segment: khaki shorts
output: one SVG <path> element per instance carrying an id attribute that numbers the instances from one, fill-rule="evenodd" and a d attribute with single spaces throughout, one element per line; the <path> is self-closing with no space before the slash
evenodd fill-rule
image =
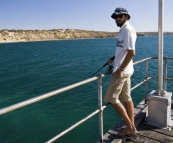
<path id="1" fill-rule="evenodd" d="M 112 75 L 112 76 L 109 87 L 105 96 L 104 99 L 105 102 L 109 102 L 114 104 L 119 103 L 120 103 L 120 99 L 121 100 L 125 102 L 129 102 L 132 101 L 131 94 L 130 96 L 131 90 L 130 91 L 131 85 L 131 83 L 130 78 L 132 74 L 122 74 L 122 76 L 118 78 L 115 77 L 115 75 Z"/>

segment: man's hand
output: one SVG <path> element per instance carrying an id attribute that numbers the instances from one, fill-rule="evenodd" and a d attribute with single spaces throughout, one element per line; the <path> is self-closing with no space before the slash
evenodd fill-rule
<path id="1" fill-rule="evenodd" d="M 109 58 L 107 62 L 107 64 L 108 64 L 112 63 L 115 57 L 114 55 L 113 57 Z"/>
<path id="2" fill-rule="evenodd" d="M 112 74 L 117 78 L 121 77 L 122 73 L 122 71 L 118 69 Z"/>

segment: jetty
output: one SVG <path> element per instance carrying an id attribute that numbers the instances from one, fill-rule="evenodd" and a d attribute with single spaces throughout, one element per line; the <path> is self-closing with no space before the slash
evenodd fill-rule
<path id="1" fill-rule="evenodd" d="M 117 135 L 118 131 L 117 129 L 125 125 L 125 122 L 122 120 L 119 122 L 112 128 L 103 136 L 103 142 L 101 143 L 126 143 L 124 142 L 131 143 L 173 143 L 173 105 L 173 101 L 172 99 L 171 106 L 171 130 L 167 130 L 155 127 L 145 124 L 147 115 L 148 115 L 148 108 L 147 104 L 143 101 L 139 103 L 139 104 L 135 109 L 135 125 L 138 131 L 138 134 L 137 132 L 139 139 L 125 138 L 120 137 Z M 96 142 L 99 143 L 100 143 L 100 141 Z"/>

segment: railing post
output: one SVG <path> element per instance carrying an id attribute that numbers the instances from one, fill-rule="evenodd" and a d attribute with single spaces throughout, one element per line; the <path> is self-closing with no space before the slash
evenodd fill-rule
<path id="1" fill-rule="evenodd" d="M 167 85 L 167 70 L 168 64 L 167 60 L 168 60 L 166 56 L 164 59 L 164 84 L 163 82 L 164 86 L 164 91 L 166 91 Z"/>
<path id="2" fill-rule="evenodd" d="M 99 116 L 99 135 L 100 143 L 102 143 L 103 139 L 103 117 L 102 102 L 102 78 L 103 77 L 99 76 L 98 81 L 98 108 L 100 109 Z"/>
<path id="3" fill-rule="evenodd" d="M 157 93 L 159 96 L 163 96 L 163 91 L 162 93 L 163 89 L 163 29 L 164 25 L 163 27 L 164 10 L 164 0 L 159 0 L 159 8 L 158 23 L 158 84 Z"/>
<path id="4" fill-rule="evenodd" d="M 145 63 L 145 81 L 146 79 L 145 86 L 145 99 L 144 97 L 145 100 L 145 104 L 147 104 L 147 100 L 148 90 L 148 58 Z"/>

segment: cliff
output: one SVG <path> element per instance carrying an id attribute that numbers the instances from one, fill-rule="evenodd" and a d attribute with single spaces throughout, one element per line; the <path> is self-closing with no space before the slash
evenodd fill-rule
<path id="1" fill-rule="evenodd" d="M 0 42 L 9 42 L 26 41 L 32 41 L 49 40 L 66 39 L 76 39 L 85 38 L 101 38 L 112 37 L 116 37 L 117 35 L 117 33 L 116 32 L 112 32 L 96 31 L 91 31 L 72 29 L 52 29 L 50 30 L 1 30 L 0 33 Z"/>
<path id="2" fill-rule="evenodd" d="M 11 42 L 30 41 L 35 41 L 48 40 L 67 39 L 72 39 L 89 38 L 99 38 L 116 37 L 118 33 L 119 32 L 114 32 L 96 31 L 92 31 L 73 29 L 53 29 L 49 30 L 0 30 L 0 42 Z M 157 35 L 157 32 L 137 32 L 137 36 Z M 166 32 L 168 33 L 163 33 L 166 34 L 173 34 L 173 32 Z"/>

